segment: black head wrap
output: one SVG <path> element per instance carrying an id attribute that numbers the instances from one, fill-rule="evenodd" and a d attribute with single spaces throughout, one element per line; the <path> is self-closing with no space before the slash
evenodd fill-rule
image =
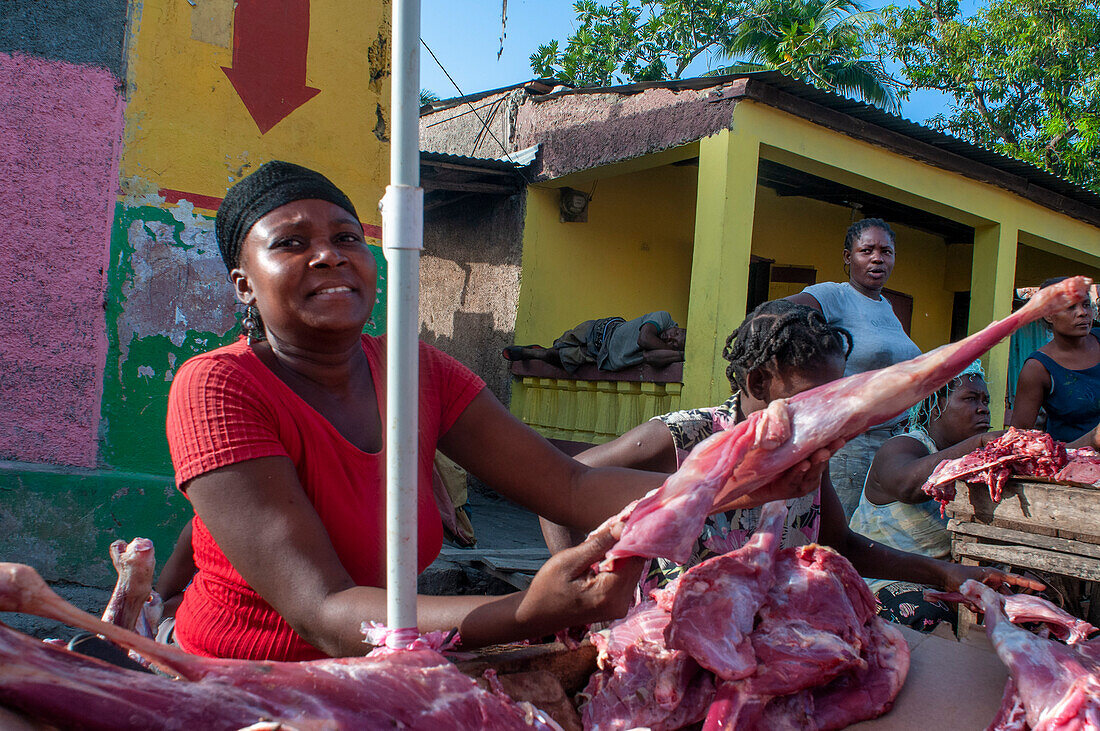
<path id="1" fill-rule="evenodd" d="M 242 243 L 252 226 L 266 214 L 287 203 L 305 199 L 321 199 L 339 206 L 359 219 L 350 199 L 324 175 L 296 164 L 280 161 L 272 161 L 266 163 L 230 188 L 217 211 L 215 223 L 216 238 L 227 269 L 232 270 L 238 266 Z"/>

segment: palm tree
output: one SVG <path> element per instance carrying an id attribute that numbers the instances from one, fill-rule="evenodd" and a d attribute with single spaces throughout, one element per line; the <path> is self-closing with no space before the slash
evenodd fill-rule
<path id="1" fill-rule="evenodd" d="M 756 0 L 738 25 L 734 37 L 723 50 L 728 57 L 746 59 L 719 71 L 727 73 L 745 70 L 749 68 L 774 69 L 829 90 L 858 97 L 869 103 L 894 113 L 900 112 L 899 85 L 886 71 L 880 60 L 869 57 L 866 51 L 867 29 L 880 18 L 877 13 L 866 11 L 858 0 Z"/>
<path id="2" fill-rule="evenodd" d="M 424 106 L 430 104 L 440 101 L 440 97 L 431 90 L 422 88 L 419 94 L 420 106 Z"/>

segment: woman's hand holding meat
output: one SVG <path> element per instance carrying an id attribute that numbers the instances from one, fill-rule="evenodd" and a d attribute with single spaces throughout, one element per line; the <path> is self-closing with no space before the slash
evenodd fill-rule
<path id="1" fill-rule="evenodd" d="M 811 493 L 821 487 L 823 475 L 827 472 L 830 457 L 844 445 L 844 441 L 838 439 L 826 446 L 817 450 L 807 459 L 791 467 L 773 481 L 733 501 L 723 501 L 720 507 L 722 511 L 755 507 L 777 500 L 788 500 L 798 498 Z"/>
<path id="2" fill-rule="evenodd" d="M 639 579 L 643 558 L 618 559 L 612 571 L 597 573 L 594 567 L 618 539 L 622 523 L 599 529 L 578 546 L 557 553 L 542 567 L 525 593 L 516 612 L 516 620 L 523 627 L 538 631 L 534 634 L 550 634 L 562 628 L 619 618 L 626 614 Z"/>

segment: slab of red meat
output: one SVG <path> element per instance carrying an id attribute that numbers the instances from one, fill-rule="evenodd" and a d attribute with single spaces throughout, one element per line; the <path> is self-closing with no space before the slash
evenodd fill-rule
<path id="1" fill-rule="evenodd" d="M 1028 731 L 1029 727 L 1026 718 L 1026 710 L 1016 691 L 1015 685 L 1010 675 L 1006 683 L 1000 708 L 986 731 Z"/>
<path id="2" fill-rule="evenodd" d="M 706 729 L 803 729 L 836 728 L 884 713 L 891 705 L 908 671 L 908 647 L 901 635 L 877 618 L 873 596 L 850 563 L 830 548 L 815 545 L 777 550 L 787 509 L 781 501 L 764 506 L 756 534 L 743 549 L 710 559 L 695 567 L 611 627 L 606 636 L 594 638 L 606 662 L 586 690 L 591 699 L 582 711 L 585 729 L 674 728 L 706 717 Z M 693 656 L 703 667 L 683 685 L 684 675 L 662 675 L 657 660 L 667 661 L 676 653 Z M 655 700 L 661 676 L 683 690 L 663 705 Z M 671 712 L 667 706 L 678 697 L 681 703 Z M 675 640 L 680 650 L 667 650 Z M 706 667 L 718 670 L 717 679 Z"/>
<path id="3" fill-rule="evenodd" d="M 786 470 L 838 439 L 849 440 L 873 425 L 891 419 L 948 382 L 980 355 L 1024 324 L 1086 298 L 1091 280 L 1076 276 L 1040 291 L 1020 310 L 965 339 L 887 368 L 858 374 L 798 394 L 785 403 L 776 402 L 732 428 L 716 434 L 695 448 L 675 475 L 671 476 L 661 488 L 632 506 L 619 517 L 626 521 L 621 540 L 609 551 L 605 565 L 624 555 L 658 556 L 686 563 L 707 513 L 723 509 L 734 500 L 772 481 Z"/>
<path id="4" fill-rule="evenodd" d="M 1022 707 L 1028 727 L 1037 731 L 1100 729 L 1100 669 L 1092 652 L 1078 650 L 1084 643 L 1068 646 L 1054 640 L 1040 637 L 1014 625 L 1005 612 L 1006 598 L 978 582 L 966 581 L 958 591 L 968 602 L 984 613 L 986 631 L 998 655 L 1008 668 L 1015 691 L 1015 701 L 1010 701 L 1007 695 L 995 722 L 1007 728 L 1019 728 L 1008 724 L 1020 715 L 1013 709 L 1017 702 Z M 1053 612 L 1043 612 L 1043 621 L 1058 623 L 1063 618 L 1055 607 Z M 1072 629 L 1066 628 L 1072 638 Z M 1030 610 L 1031 617 L 1037 613 Z"/>
<path id="5" fill-rule="evenodd" d="M 32 613 L 103 635 L 122 646 L 135 651 L 178 680 L 121 669 L 27 637 L 0 624 L 0 706 L 17 710 L 35 719 L 66 728 L 140 729 L 161 728 L 241 728 L 262 721 L 281 723 L 288 729 L 332 728 L 496 729 L 553 729 L 560 728 L 529 704 L 519 704 L 485 691 L 436 652 L 426 649 L 394 653 L 384 657 L 348 658 L 298 663 L 259 662 L 203 659 L 154 642 L 79 611 L 55 595 L 30 567 L 0 562 L 0 611 Z"/>
<path id="6" fill-rule="evenodd" d="M 637 605 L 621 620 L 613 624 L 607 633 L 593 633 L 592 639 L 600 653 L 597 660 L 601 670 L 594 675 L 583 693 L 589 700 L 582 710 L 582 721 L 586 728 L 623 729 L 644 726 L 653 729 L 675 729 L 702 718 L 713 694 L 713 681 L 700 671 L 699 665 L 685 652 L 666 647 L 664 637 L 670 618 L 669 612 L 650 599 Z"/>
<path id="7" fill-rule="evenodd" d="M 719 683 L 715 701 L 708 714 L 706 729 L 836 728 L 884 713 L 892 704 L 908 671 L 908 647 L 899 633 L 875 616 L 875 603 L 865 583 L 847 560 L 828 547 L 813 545 L 781 550 L 775 563 L 775 579 L 751 637 L 757 661 L 756 672 L 740 681 Z"/>
<path id="8" fill-rule="evenodd" d="M 921 488 L 944 506 L 955 497 L 955 481 L 960 479 L 971 483 L 984 483 L 989 486 L 991 498 L 998 503 L 1002 497 L 1004 483 L 1012 475 L 1053 478 L 1068 462 L 1065 444 L 1052 439 L 1045 431 L 1011 429 L 993 442 L 958 459 L 941 461 Z"/>
<path id="9" fill-rule="evenodd" d="M 865 583 L 847 560 L 828 547 L 811 545 L 783 550 L 776 566 L 776 579 L 760 612 L 758 624 L 752 635 L 752 644 L 759 666 L 747 683 L 755 693 L 773 696 L 784 695 L 824 683 L 844 672 L 863 667 L 862 651 L 869 640 L 870 627 L 876 611 L 875 602 Z"/>
<path id="10" fill-rule="evenodd" d="M 680 577 L 671 610 L 671 621 L 666 632 L 667 646 L 688 652 L 701 665 L 725 680 L 734 680 L 750 676 L 756 669 L 756 656 L 749 640 L 757 612 L 766 599 L 774 578 L 774 563 L 781 539 L 787 511 L 784 501 L 775 501 L 764 506 L 757 529 L 752 537 L 742 548 L 706 561 L 691 568 Z M 722 617 L 722 632 L 715 632 L 715 620 Z"/>
<path id="11" fill-rule="evenodd" d="M 1100 485 L 1100 454 L 1089 448 L 1080 448 L 1078 449 L 1067 449 L 1068 463 L 1053 477 L 1056 481 L 1073 483 L 1084 485 L 1096 486 Z"/>
<path id="12" fill-rule="evenodd" d="M 1040 597 L 1022 594 L 1006 595 L 1003 600 L 1003 607 L 1006 615 L 1013 624 L 1040 622 L 1045 624 L 1055 636 L 1073 645 L 1081 643 L 1098 630 L 1087 621 L 1078 618 Z"/>
<path id="13" fill-rule="evenodd" d="M 854 723 L 875 718 L 889 711 L 906 678 L 909 667 L 909 648 L 899 629 L 875 617 L 867 626 L 867 637 L 860 664 L 854 669 L 846 671 L 829 682 L 776 698 L 753 693 L 744 681 L 723 684 L 718 693 L 719 700 L 725 695 L 731 704 L 724 708 L 720 706 L 720 700 L 713 704 L 703 731 L 756 731 L 762 729 L 769 731 L 825 731 L 844 728 Z"/>

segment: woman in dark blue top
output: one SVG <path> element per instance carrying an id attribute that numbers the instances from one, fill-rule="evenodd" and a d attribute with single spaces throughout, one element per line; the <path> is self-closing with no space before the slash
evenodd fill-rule
<path id="1" fill-rule="evenodd" d="M 1094 310 L 1090 300 L 1076 304 L 1044 319 L 1054 338 L 1031 355 L 1025 363 L 1019 377 L 1011 425 L 1020 428 L 1034 428 L 1040 406 L 1047 412 L 1046 431 L 1055 439 L 1071 443 L 1088 433 L 1100 422 L 1100 329 L 1093 329 Z M 1061 277 L 1044 281 L 1043 288 L 1065 278 Z"/>

